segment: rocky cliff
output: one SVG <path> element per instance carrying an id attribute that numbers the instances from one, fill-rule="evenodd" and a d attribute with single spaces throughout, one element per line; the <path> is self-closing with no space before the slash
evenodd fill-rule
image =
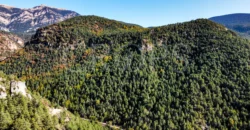
<path id="1" fill-rule="evenodd" d="M 68 19 L 77 16 L 79 16 L 79 14 L 73 11 L 69 11 L 69 10 L 55 8 L 43 5 L 42 5 L 27 9 L 22 9 L 14 7 L 12 7 L 4 5 L 0 5 L 0 28 L 1 30 L 13 32 L 17 33 L 30 32 L 34 31 L 38 28 L 42 27 Z"/>
<path id="2" fill-rule="evenodd" d="M 13 34 L 1 31 L 0 32 L 0 51 L 1 49 L 0 54 L 0 61 L 5 59 L 7 57 L 11 56 L 11 54 L 12 54 L 17 50 L 21 49 L 24 45 L 24 41 L 19 37 Z"/>

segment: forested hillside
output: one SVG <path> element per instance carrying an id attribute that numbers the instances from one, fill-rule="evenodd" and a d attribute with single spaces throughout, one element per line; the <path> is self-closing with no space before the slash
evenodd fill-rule
<path id="1" fill-rule="evenodd" d="M 74 18 L 58 24 L 39 29 L 31 42 L 27 43 L 26 47 L 10 59 L 0 62 L 0 69 L 9 74 L 16 74 L 19 78 L 27 81 L 27 85 L 32 92 L 38 93 L 47 98 L 53 103 L 63 106 L 73 113 L 78 114 L 82 117 L 120 126 L 125 129 L 155 129 L 159 130 L 172 129 L 250 129 L 250 75 L 249 70 L 250 42 L 237 36 L 234 32 L 225 29 L 225 27 L 205 19 L 200 19 L 188 22 L 147 29 L 134 25 L 127 24 L 94 16 L 84 16 Z"/>
<path id="2" fill-rule="evenodd" d="M 85 130 L 100 130 L 104 129 L 108 130 L 108 128 L 101 125 L 100 123 L 92 122 L 82 119 L 79 117 L 75 116 L 66 110 L 62 109 L 55 109 L 51 103 L 47 100 L 35 94 L 31 94 L 31 96 L 27 97 L 21 94 L 15 94 L 13 93 L 9 84 L 15 80 L 19 80 L 12 75 L 10 76 L 6 75 L 0 71 L 0 130 L 8 130 L 12 129 L 17 130 L 39 130 L 41 129 L 46 130 L 63 129 L 74 130 L 78 129 Z M 8 94 L 3 97 L 4 93 Z M 59 105 L 54 105 L 55 107 Z"/>
<path id="3" fill-rule="evenodd" d="M 96 37 L 104 39 L 109 39 L 109 37 L 104 37 L 107 35 L 113 35 L 118 36 L 116 35 L 121 35 L 124 33 L 141 32 L 146 29 L 143 28 L 137 25 L 119 22 L 117 21 L 104 18 L 95 16 L 80 16 L 65 21 L 57 24 L 52 25 L 42 28 L 38 29 L 37 33 L 34 36 L 31 41 L 32 44 L 36 44 L 40 43 L 47 44 L 54 47 L 69 46 L 73 46 L 76 44 L 85 44 L 85 42 L 91 42 L 88 40 L 91 40 Z"/>

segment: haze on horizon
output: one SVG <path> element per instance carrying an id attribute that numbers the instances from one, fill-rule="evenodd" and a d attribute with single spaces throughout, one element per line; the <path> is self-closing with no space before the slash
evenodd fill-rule
<path id="1" fill-rule="evenodd" d="M 14 0 L 5 1 L 7 0 L 0 0 L 0 4 L 22 8 L 31 8 L 35 6 L 41 5 L 41 4 L 58 8 L 62 8 L 74 11 L 82 15 L 95 15 L 117 20 L 140 25 L 146 27 L 155 26 L 159 26 L 174 23 L 188 21 L 193 20 L 199 18 L 209 18 L 215 16 L 228 14 L 235 13 L 250 13 L 249 7 L 250 3 L 250 0 L 241 0 L 240 2 L 235 0 L 211 0 L 207 1 L 201 0 L 177 0 L 173 1 L 165 0 L 90 0 L 53 0 L 54 1 L 48 0 L 38 1 L 24 0 L 20 1 Z"/>

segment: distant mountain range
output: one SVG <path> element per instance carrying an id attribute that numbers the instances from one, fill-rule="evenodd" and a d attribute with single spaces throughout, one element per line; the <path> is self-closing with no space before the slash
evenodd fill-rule
<path id="1" fill-rule="evenodd" d="M 33 32 L 38 28 L 42 27 L 68 19 L 77 16 L 79 16 L 79 14 L 73 11 L 71 11 L 63 9 L 55 8 L 43 5 L 42 5 L 27 9 L 23 9 L 4 5 L 0 5 L 0 30 L 17 33 L 29 32 Z"/>
<path id="2" fill-rule="evenodd" d="M 231 14 L 220 16 L 216 16 L 209 19 L 213 21 L 224 25 L 228 28 L 233 30 L 237 32 L 242 36 L 246 38 L 250 38 L 250 14 L 242 13 L 239 13 L 235 14 Z"/>

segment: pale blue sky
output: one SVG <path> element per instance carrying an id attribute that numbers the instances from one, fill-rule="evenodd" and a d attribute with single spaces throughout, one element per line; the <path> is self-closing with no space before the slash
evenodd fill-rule
<path id="1" fill-rule="evenodd" d="M 59 8 L 63 8 L 75 11 L 83 15 L 96 15 L 108 18 L 126 22 L 133 23 L 141 25 L 145 27 L 152 26 L 166 25 L 167 24 L 186 21 L 193 20 L 199 18 L 207 18 L 219 15 L 234 13 L 250 13 L 250 0 L 0 0 L 0 4 L 3 4 L 23 8 L 30 8 L 39 5 L 44 4 L 50 6 Z"/>

